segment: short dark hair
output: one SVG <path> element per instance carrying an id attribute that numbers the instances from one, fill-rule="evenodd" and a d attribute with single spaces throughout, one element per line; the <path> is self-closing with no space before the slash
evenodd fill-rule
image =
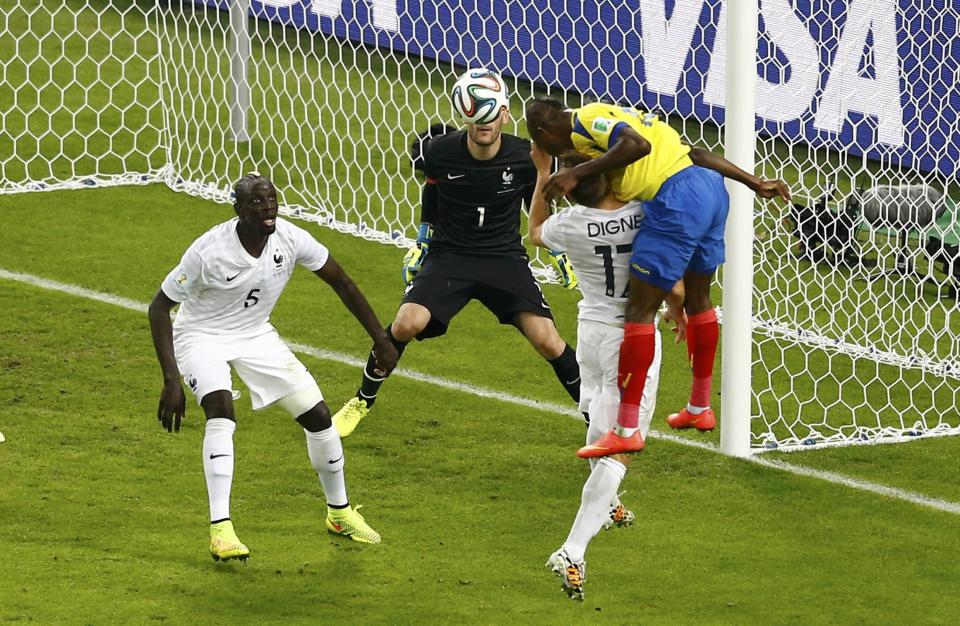
<path id="1" fill-rule="evenodd" d="M 560 101 L 556 99 L 547 97 L 540 97 L 535 99 L 526 106 L 525 115 L 528 128 L 532 130 L 546 125 L 565 110 L 565 105 Z"/>
<path id="2" fill-rule="evenodd" d="M 240 178 L 234 185 L 233 193 L 235 203 L 240 204 L 245 202 L 252 195 L 254 187 L 261 182 L 272 185 L 270 179 L 262 175 L 257 171 L 253 171 Z"/>
<path id="3" fill-rule="evenodd" d="M 575 202 L 584 206 L 593 207 L 597 206 L 608 193 L 609 186 L 605 174 L 596 174 L 582 178 L 579 182 L 567 195 Z M 575 167 L 590 160 L 591 158 L 572 150 L 563 155 L 560 159 L 561 167 Z"/>

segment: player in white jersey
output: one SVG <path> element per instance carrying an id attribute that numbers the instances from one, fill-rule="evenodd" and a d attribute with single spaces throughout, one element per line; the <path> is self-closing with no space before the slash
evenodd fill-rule
<path id="1" fill-rule="evenodd" d="M 215 560 L 246 559 L 250 550 L 237 538 L 230 517 L 229 501 L 234 467 L 233 435 L 236 425 L 232 393 L 231 366 L 249 388 L 255 410 L 274 404 L 288 411 L 305 430 L 309 458 L 319 477 L 327 502 L 326 528 L 364 543 L 380 543 L 380 537 L 349 504 L 343 471 L 344 455 L 339 435 L 332 426 L 331 415 L 315 380 L 280 338 L 268 319 L 295 266 L 300 264 L 328 283 L 373 339 L 378 367 L 390 372 L 399 356 L 362 293 L 324 247 L 303 229 L 278 217 L 277 193 L 270 180 L 255 173 L 240 179 L 234 187 L 236 217 L 207 231 L 188 248 L 177 267 L 167 275 L 149 308 L 151 331 L 164 379 L 157 416 L 166 431 L 179 430 L 186 409 L 181 377 L 192 390 L 207 419 L 202 454 L 209 499 L 211 522 L 210 552 Z M 180 304 L 175 323 L 170 322 L 170 310 Z"/>
<path id="2" fill-rule="evenodd" d="M 528 225 L 529 242 L 546 248 L 564 251 L 576 269 L 583 298 L 579 303 L 577 354 L 581 375 L 580 410 L 591 415 L 586 440 L 588 444 L 600 438 L 616 425 L 620 396 L 617 381 L 619 350 L 622 341 L 632 243 L 643 218 L 643 205 L 638 201 L 622 202 L 613 195 L 603 174 L 585 178 L 567 195 L 578 204 L 551 216 L 540 188 L 550 178 L 552 158 L 535 145 L 530 152 L 538 170 L 538 190 L 534 195 Z M 548 559 L 547 566 L 561 577 L 564 589 L 571 598 L 583 600 L 584 556 L 588 542 L 603 528 L 629 525 L 635 516 L 619 502 L 617 492 L 629 462 L 629 455 L 615 455 L 591 460 L 591 473 L 583 488 L 580 507 L 566 542 Z M 654 410 L 660 363 L 660 337 L 657 333 L 655 359 L 648 371 L 640 412 L 640 431 L 645 438 Z M 679 325 L 683 324 L 680 285 L 669 298 L 671 320 L 680 314 Z M 564 166 L 573 168 L 583 157 L 572 154 L 564 159 Z"/>

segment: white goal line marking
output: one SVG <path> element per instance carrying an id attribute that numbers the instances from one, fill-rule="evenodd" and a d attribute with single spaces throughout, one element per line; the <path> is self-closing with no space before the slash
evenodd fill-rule
<path id="1" fill-rule="evenodd" d="M 816 469 L 754 455 L 743 460 L 803 477 L 812 478 L 954 514 L 960 514 L 960 503 L 953 502 L 833 472 Z M 579 413 L 571 407 L 539 401 L 427 374 L 406 368 L 397 368 L 392 375 L 402 377 L 456 391 L 538 410 L 580 418 Z M 147 304 L 130 299 L 36 276 L 0 269 L 0 278 L 118 306 L 142 313 L 147 311 Z M 361 368 L 365 365 L 365 361 L 355 357 L 302 344 L 290 342 L 291 350 L 321 359 Z M 656 438 L 719 453 L 719 449 L 713 445 L 651 430 L 650 435 Z"/>

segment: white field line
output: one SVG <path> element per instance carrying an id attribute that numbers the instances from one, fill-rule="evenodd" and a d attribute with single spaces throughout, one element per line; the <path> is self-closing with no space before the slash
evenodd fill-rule
<path id="1" fill-rule="evenodd" d="M 796 475 L 820 480 L 949 513 L 960 515 L 960 504 L 889 486 L 837 473 L 815 469 L 755 455 L 744 460 L 769 468 L 780 470 Z M 538 410 L 580 418 L 579 413 L 571 407 L 548 402 L 543 402 L 423 373 L 405 368 L 399 368 L 391 375 L 402 377 L 456 391 Z M 0 279 L 9 280 L 110 304 L 143 313 L 148 309 L 146 304 L 122 297 L 31 275 L 0 269 Z M 296 343 L 290 343 L 291 350 L 318 358 L 356 367 L 363 367 L 366 362 L 353 356 Z M 651 430 L 650 435 L 655 438 L 719 453 L 719 449 L 713 445 Z"/>

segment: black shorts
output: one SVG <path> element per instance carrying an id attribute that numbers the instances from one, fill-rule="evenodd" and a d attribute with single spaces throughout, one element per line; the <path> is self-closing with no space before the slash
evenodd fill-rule
<path id="1" fill-rule="evenodd" d="M 475 298 L 496 316 L 501 324 L 514 324 L 517 313 L 528 312 L 553 320 L 552 314 L 540 288 L 530 269 L 528 259 L 519 255 L 514 257 L 472 256 L 441 252 L 434 254 L 428 254 L 419 273 L 407 289 L 402 302 L 420 304 L 431 312 L 431 321 L 417 337 L 420 340 L 445 335 L 451 319 Z"/>

